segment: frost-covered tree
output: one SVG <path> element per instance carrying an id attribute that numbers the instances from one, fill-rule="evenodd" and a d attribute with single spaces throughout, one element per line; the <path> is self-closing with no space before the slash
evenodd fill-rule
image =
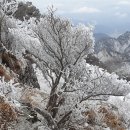
<path id="1" fill-rule="evenodd" d="M 18 49 L 16 46 L 15 42 L 13 41 L 15 36 L 12 35 L 10 31 L 11 29 L 15 29 L 18 28 L 18 23 L 19 25 L 20 21 L 15 19 L 13 16 L 15 12 L 17 9 L 18 4 L 16 0 L 1 0 L 0 5 L 1 9 L 0 7 L 0 45 L 1 55 L 2 63 L 4 60 L 8 60 L 7 62 L 10 64 L 12 64 L 11 56 L 15 55 L 13 56 L 17 59 L 22 57 L 19 57 L 20 53 L 19 50 L 22 48 Z M 24 70 L 20 70 L 17 74 L 19 74 L 19 79 L 23 84 L 27 84 L 31 86 L 35 86 L 35 87 L 39 88 L 39 84 L 37 83 L 37 79 L 33 70 L 32 62 L 31 64 L 30 61 L 23 61 L 24 58 L 22 58 L 21 61 L 19 60 L 20 62 L 24 62 L 22 67 L 23 69 Z M 4 54 L 5 56 L 5 51 L 7 51 L 9 50 L 12 52 L 9 52 L 11 55 L 7 55 L 3 58 Z M 11 66 L 14 68 L 15 68 L 15 66 Z M 5 64 L 9 67 L 6 63 L 3 64 Z M 21 29 L 20 27 L 19 29 Z"/>
<path id="2" fill-rule="evenodd" d="M 71 22 L 55 15 L 55 11 L 49 8 L 49 12 L 46 14 L 38 21 L 34 19 L 30 19 L 29 21 L 20 22 L 16 21 L 17 27 L 9 30 L 14 37 L 14 43 L 16 43 L 14 47 L 20 52 L 23 50 L 24 56 L 31 64 L 35 63 L 40 70 L 42 71 L 44 76 L 49 83 L 51 89 L 46 107 L 47 108 L 34 108 L 37 112 L 41 114 L 47 121 L 50 128 L 54 130 L 74 128 L 80 129 L 84 129 L 84 124 L 86 120 L 82 113 L 87 109 L 87 105 L 90 100 L 107 100 L 108 96 L 112 95 L 117 96 L 125 95 L 129 89 L 129 84 L 125 81 L 119 80 L 117 74 L 110 74 L 104 70 L 92 65 L 86 64 L 85 59 L 88 55 L 93 52 L 94 41 L 92 34 L 92 26 L 86 26 L 81 24 L 76 26 L 72 25 Z"/>
<path id="3" fill-rule="evenodd" d="M 118 80 L 118 77 L 114 74 L 110 74 L 98 68 L 99 67 L 90 66 L 86 64 L 84 58 L 86 58 L 88 54 L 92 53 L 93 49 L 93 45 L 92 28 L 91 26 L 88 27 L 84 25 L 73 26 L 68 20 L 57 17 L 54 12 L 51 8 L 48 13 L 44 15 L 44 17 L 40 19 L 40 22 L 32 21 L 31 27 L 32 31 L 32 36 L 29 36 L 28 40 L 32 38 L 40 40 L 38 41 L 39 47 L 32 44 L 34 48 L 29 48 L 24 46 L 27 50 L 25 56 L 39 67 L 42 71 L 45 77 L 48 81 L 50 85 L 51 89 L 49 98 L 46 110 L 41 110 L 35 107 L 35 110 L 44 116 L 48 122 L 49 126 L 54 130 L 66 128 L 70 128 L 74 125 L 77 129 L 80 123 L 76 125 L 79 121 L 83 121 L 81 123 L 82 127 L 83 125 L 84 119 L 82 113 L 86 107 L 86 102 L 91 99 L 92 100 L 106 100 L 109 95 L 118 96 L 125 95 L 129 87 L 126 81 Z"/>
<path id="4" fill-rule="evenodd" d="M 0 43 L 4 44 L 7 48 L 10 48 L 11 42 L 11 40 L 9 36 L 9 28 L 11 27 L 10 20 L 10 19 L 16 10 L 17 8 L 17 2 L 14 0 L 9 1 L 7 0 L 0 0 Z"/>
<path id="5" fill-rule="evenodd" d="M 42 56 L 37 55 L 33 55 L 37 58 L 42 61 L 42 66 L 44 71 L 47 76 L 48 81 L 50 81 L 50 85 L 52 89 L 50 95 L 50 99 L 48 103 L 48 108 L 51 107 L 54 102 L 52 104 L 52 99 L 54 99 L 53 94 L 54 96 L 57 92 L 58 86 L 60 84 L 60 80 L 63 78 L 64 80 L 68 80 L 71 76 L 70 74 L 68 78 L 66 74 L 64 74 L 68 71 L 71 71 L 71 68 L 77 64 L 79 62 L 88 54 L 92 51 L 93 47 L 92 30 L 93 29 L 84 25 L 80 25 L 75 27 L 67 20 L 66 19 L 62 19 L 59 17 L 55 16 L 53 10 L 49 10 L 48 14 L 43 18 L 41 20 L 38 24 L 34 30 L 35 34 L 39 40 L 41 44 L 41 52 Z M 61 87 L 64 87 L 65 83 L 64 85 Z"/>

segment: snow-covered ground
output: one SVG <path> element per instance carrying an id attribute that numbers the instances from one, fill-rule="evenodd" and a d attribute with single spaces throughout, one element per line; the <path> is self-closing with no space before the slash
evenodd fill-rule
<path id="1" fill-rule="evenodd" d="M 37 78 L 40 85 L 40 90 L 45 93 L 48 94 L 50 93 L 51 88 L 49 87 L 49 83 L 48 82 L 44 77 L 41 71 L 37 68 L 35 69 L 37 77 Z M 35 64 L 34 67 L 35 68 Z"/>

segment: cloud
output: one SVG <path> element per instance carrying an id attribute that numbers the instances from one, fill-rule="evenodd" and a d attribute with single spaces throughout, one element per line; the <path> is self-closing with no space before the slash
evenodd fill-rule
<path id="1" fill-rule="evenodd" d="M 114 9 L 119 10 L 121 8 L 119 6 L 115 6 Z"/>
<path id="2" fill-rule="evenodd" d="M 130 1 L 125 0 L 127 1 L 123 0 L 121 1 L 120 2 L 119 0 L 118 5 L 130 5 Z"/>
<path id="3" fill-rule="evenodd" d="M 61 15 L 63 15 L 67 12 L 64 10 L 58 10 L 57 13 Z"/>
<path id="4" fill-rule="evenodd" d="M 49 4 L 49 5 L 53 5 L 55 7 L 62 7 L 64 5 L 60 3 L 55 3 L 51 4 L 53 3 Z"/>
<path id="5" fill-rule="evenodd" d="M 116 11 L 115 15 L 121 18 L 124 18 L 128 16 L 128 14 L 127 13 L 117 12 Z"/>
<path id="6" fill-rule="evenodd" d="M 53 6 L 55 8 L 62 8 L 63 6 L 63 4 L 59 3 L 52 3 L 50 2 L 45 5 L 49 7 Z"/>
<path id="7" fill-rule="evenodd" d="M 101 12 L 99 9 L 91 7 L 81 7 L 81 8 L 73 10 L 72 12 L 75 13 L 97 13 Z"/>

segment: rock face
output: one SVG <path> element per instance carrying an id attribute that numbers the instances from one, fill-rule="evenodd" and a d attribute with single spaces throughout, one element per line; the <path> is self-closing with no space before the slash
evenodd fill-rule
<path id="1" fill-rule="evenodd" d="M 110 72 L 114 72 L 113 71 L 118 73 L 119 75 L 123 77 L 124 76 L 128 78 L 129 76 L 129 74 L 130 70 L 126 69 L 129 68 L 130 64 L 130 32 L 126 31 L 128 32 L 126 32 L 118 37 L 119 38 L 106 37 L 106 35 L 102 35 L 102 37 L 98 38 L 100 37 L 95 36 L 95 52 L 100 61 L 102 61 Z"/>
<path id="2" fill-rule="evenodd" d="M 14 16 L 15 18 L 23 21 L 24 19 L 28 19 L 27 20 L 31 18 L 31 17 L 35 17 L 35 18 L 39 19 L 41 14 L 40 15 L 39 9 L 37 9 L 33 4 L 32 6 L 32 2 L 28 2 L 24 3 L 25 2 L 19 2 L 18 7 L 18 8 L 15 13 Z"/>

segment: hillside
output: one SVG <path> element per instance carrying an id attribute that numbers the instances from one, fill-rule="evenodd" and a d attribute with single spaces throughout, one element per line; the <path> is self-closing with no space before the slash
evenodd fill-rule
<path id="1" fill-rule="evenodd" d="M 121 35 L 117 38 L 107 37 L 108 38 L 103 38 L 96 42 L 95 45 L 95 52 L 97 55 L 97 56 L 100 60 L 101 61 L 107 66 L 109 71 L 113 72 L 113 71 L 118 73 L 116 74 L 118 74 L 123 77 L 124 76 L 129 77 L 129 69 L 127 69 L 130 65 L 130 61 L 129 57 L 130 53 L 130 32 L 125 32 L 125 33 Z"/>
<path id="2" fill-rule="evenodd" d="M 13 17 L 19 9 L 19 4 L 16 0 L 12 0 L 7 2 L 3 0 L 0 4 L 0 80 L 0 130 L 130 130 L 130 118 L 129 114 L 130 102 L 130 82 L 122 79 L 115 73 L 109 73 L 105 67 L 103 62 L 106 61 L 106 56 L 102 62 L 94 56 L 94 46 L 93 27 L 88 25 L 80 24 L 75 26 L 67 19 L 56 15 L 54 7 L 49 7 L 46 13 L 38 18 L 33 15 L 28 15 L 26 20 L 23 16 L 29 14 L 22 8 L 19 10 L 24 12 L 18 17 Z M 115 45 L 110 46 L 107 44 L 114 40 L 111 38 L 105 45 L 100 41 L 96 52 L 102 52 L 101 46 L 102 48 L 108 47 L 105 51 L 107 56 L 108 55 L 114 59 L 115 53 L 114 49 L 118 50 L 115 57 L 119 57 L 119 46 Z M 22 5 L 24 7 L 32 9 L 31 14 L 38 11 L 30 2 Z M 97 36 L 101 40 L 104 35 L 101 34 Z M 115 38 L 113 43 L 115 43 L 116 39 Z M 125 46 L 125 43 L 121 43 Z M 105 35 L 108 39 L 110 38 Z"/>

